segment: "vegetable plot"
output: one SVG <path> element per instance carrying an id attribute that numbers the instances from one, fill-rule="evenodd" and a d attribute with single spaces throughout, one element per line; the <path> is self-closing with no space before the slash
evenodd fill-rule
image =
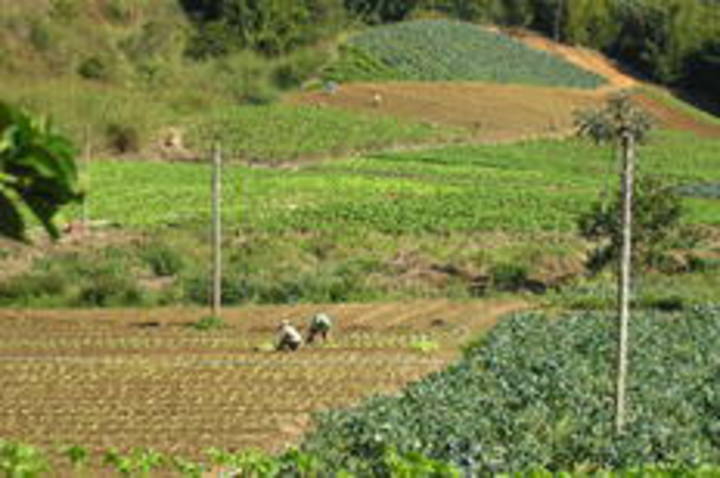
<path id="1" fill-rule="evenodd" d="M 593 89 L 603 84 L 604 80 L 599 76 L 574 66 L 548 53 L 531 49 L 520 42 L 500 33 L 488 31 L 471 24 L 444 20 L 418 20 L 374 28 L 352 37 L 345 46 L 340 61 L 328 69 L 328 76 L 338 81 L 414 80 L 421 81 L 478 81 L 498 83 L 512 83 Z"/>
<path id="2" fill-rule="evenodd" d="M 278 320 L 289 317 L 305 336 L 308 318 L 319 306 L 275 307 L 251 307 L 224 310 L 225 328 L 201 332 L 190 326 L 205 311 L 189 309 L 50 311 L 0 310 L 0 438 L 27 443 L 51 451 L 62 445 L 81 445 L 93 450 L 115 447 L 122 452 L 138 448 L 151 448 L 165 454 L 181 454 L 196 460 L 210 446 L 235 451 L 252 448 L 276 451 L 295 441 L 310 424 L 312 411 L 356 403 L 370 394 L 389 393 L 442 367 L 457 354 L 457 345 L 490 326 L 498 314 L 515 309 L 519 304 L 424 302 L 376 305 L 336 305 L 321 308 L 337 318 L 331 343 L 308 346 L 295 353 L 271 352 Z M 435 343 L 433 350 L 418 348 L 417 343 Z"/>
<path id="3" fill-rule="evenodd" d="M 624 436 L 615 439 L 612 430 L 612 367 L 615 347 L 612 337 L 615 322 L 611 317 L 585 312 L 552 320 L 537 314 L 520 314 L 499 324 L 488 337 L 471 347 L 463 361 L 406 389 L 401 397 L 381 397 L 353 410 L 327 412 L 303 447 L 340 467 L 347 467 L 360 473 L 372 470 L 386 447 L 423 453 L 433 458 L 450 461 L 480 475 L 502 471 L 518 471 L 537 466 L 553 470 L 591 470 L 653 464 L 688 465 L 720 463 L 720 344 L 720 306 L 700 306 L 683 315 L 634 315 L 631 324 L 632 341 L 629 401 L 630 419 Z"/>

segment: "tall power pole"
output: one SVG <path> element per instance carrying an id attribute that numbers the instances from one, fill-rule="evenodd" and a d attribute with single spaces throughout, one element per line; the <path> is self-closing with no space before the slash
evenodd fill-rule
<path id="1" fill-rule="evenodd" d="M 221 180 L 222 156 L 220 146 L 216 143 L 213 147 L 212 194 L 212 248 L 213 252 L 212 285 L 212 315 L 219 318 L 221 307 L 221 290 L 222 268 L 221 245 L 222 240 L 221 231 Z"/>

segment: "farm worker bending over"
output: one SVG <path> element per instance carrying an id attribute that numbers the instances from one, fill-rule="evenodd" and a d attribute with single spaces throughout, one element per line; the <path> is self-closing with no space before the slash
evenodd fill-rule
<path id="1" fill-rule="evenodd" d="M 319 313 L 314 315 L 311 319 L 307 341 L 308 343 L 312 343 L 317 335 L 318 336 L 322 337 L 323 341 L 327 341 L 328 336 L 332 325 L 332 320 L 330 316 L 324 313 Z"/>
<path id="2" fill-rule="evenodd" d="M 295 327 L 292 326 L 287 320 L 283 320 L 278 331 L 278 341 L 276 349 L 280 351 L 288 349 L 294 351 L 300 347 L 302 343 L 302 337 Z"/>

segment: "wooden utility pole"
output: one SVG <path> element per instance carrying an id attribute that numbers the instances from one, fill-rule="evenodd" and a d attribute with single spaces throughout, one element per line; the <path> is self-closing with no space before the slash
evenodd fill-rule
<path id="1" fill-rule="evenodd" d="M 220 146 L 216 143 L 213 147 L 212 195 L 212 244 L 213 254 L 212 307 L 212 316 L 219 317 L 221 309 L 221 281 L 222 277 L 221 248 L 221 175 L 222 159 Z"/>
<path id="2" fill-rule="evenodd" d="M 89 167 L 91 155 L 91 139 L 90 126 L 86 124 L 84 131 L 84 138 L 83 167 L 83 172 L 85 177 L 84 192 L 82 203 L 82 211 L 81 224 L 83 233 L 86 234 L 89 230 L 89 208 L 88 201 L 90 182 L 90 172 Z"/>
<path id="3" fill-rule="evenodd" d="M 618 285 L 618 331 L 616 401 L 615 430 L 617 434 L 622 434 L 625 423 L 625 399 L 627 368 L 628 329 L 630 303 L 631 259 L 633 182 L 634 170 L 634 138 L 631 132 L 625 131 L 620 138 L 623 158 L 622 187 L 622 244 L 620 260 L 620 271 Z"/>

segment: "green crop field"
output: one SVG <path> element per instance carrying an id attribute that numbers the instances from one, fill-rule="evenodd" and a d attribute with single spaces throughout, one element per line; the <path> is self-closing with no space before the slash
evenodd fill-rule
<path id="1" fill-rule="evenodd" d="M 225 168 L 225 218 L 229 225 L 251 231 L 356 230 L 390 233 L 434 233 L 484 231 L 524 232 L 553 231 L 567 232 L 573 228 L 575 216 L 601 194 L 613 194 L 617 169 L 610 150 L 573 140 L 563 141 L 546 140 L 494 146 L 459 146 L 420 152 L 371 154 L 363 157 L 308 164 L 292 170 L 255 169 L 231 164 Z M 208 220 L 210 168 L 206 165 L 98 161 L 91 164 L 89 204 L 93 215 L 131 228 Z M 698 139 L 683 133 L 661 132 L 640 152 L 639 171 L 663 175 L 680 185 L 720 180 L 715 163 L 719 147 L 716 141 Z M 716 203 L 712 200 L 695 199 L 687 202 L 689 222 L 719 222 L 707 212 Z M 69 216 L 80 214 L 77 207 Z"/>
<path id="2" fill-rule="evenodd" d="M 323 414 L 319 425 L 303 446 L 336 468 L 346 467 L 361 475 L 373 472 L 387 447 L 426 454 L 431 457 L 452 462 L 471 476 L 490 476 L 495 473 L 539 467 L 584 472 L 644 465 L 696 466 L 702 462 L 716 463 L 720 452 L 720 423 L 718 419 L 720 388 L 716 350 L 720 343 L 720 309 L 716 306 L 698 307 L 682 315 L 636 314 L 631 323 L 629 421 L 626 432 L 617 439 L 612 432 L 615 321 L 612 316 L 584 313 L 551 319 L 535 313 L 517 315 L 501 323 L 467 351 L 464 360 L 413 385 L 400 396 L 375 398 L 356 408 Z"/>
<path id="3" fill-rule="evenodd" d="M 374 28 L 350 38 L 345 47 L 338 63 L 329 68 L 327 76 L 339 81 L 371 81 L 394 80 L 443 81 L 453 80 L 527 84 L 581 88 L 596 88 L 605 82 L 601 77 L 571 65 L 560 59 L 547 53 L 534 50 L 507 36 L 488 31 L 471 24 L 444 20 L 420 20 Z"/>

